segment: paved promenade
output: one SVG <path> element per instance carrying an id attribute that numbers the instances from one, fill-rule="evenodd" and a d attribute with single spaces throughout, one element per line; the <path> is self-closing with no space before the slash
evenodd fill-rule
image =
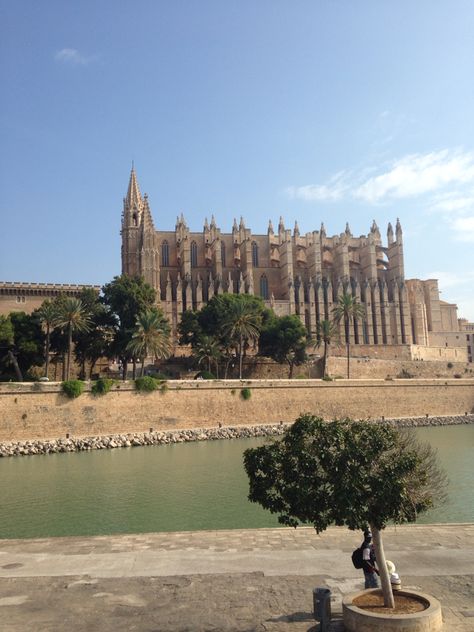
<path id="1" fill-rule="evenodd" d="M 296 529 L 269 529 L 25 540 L 0 540 L 0 629 L 4 632 L 122 632 L 205 632 L 301 632 L 316 629 L 312 613 L 312 588 L 322 586 L 329 587 L 333 594 L 334 630 L 343 630 L 339 620 L 341 595 L 362 587 L 362 572 L 352 568 L 350 553 L 360 542 L 359 534 L 333 527 L 319 536 L 310 528 Z M 404 586 L 430 593 L 441 601 L 447 632 L 474 631 L 474 525 L 459 525 L 413 525 L 387 529 L 383 534 L 387 557 L 395 562 Z"/>

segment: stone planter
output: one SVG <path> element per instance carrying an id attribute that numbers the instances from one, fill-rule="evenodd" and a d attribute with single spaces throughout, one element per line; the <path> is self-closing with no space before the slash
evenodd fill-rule
<path id="1" fill-rule="evenodd" d="M 408 614 L 380 614 L 361 609 L 352 603 L 354 599 L 367 592 L 374 592 L 379 589 L 371 589 L 367 591 L 359 591 L 348 595 L 343 598 L 343 619 L 346 632 L 391 632 L 440 632 L 442 628 L 442 619 L 441 606 L 438 600 L 429 595 L 415 591 L 397 591 L 398 595 L 412 596 L 426 602 L 428 606 L 424 611 Z"/>

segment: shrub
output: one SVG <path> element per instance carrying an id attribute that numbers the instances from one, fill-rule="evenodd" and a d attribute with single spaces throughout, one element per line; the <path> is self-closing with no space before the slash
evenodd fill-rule
<path id="1" fill-rule="evenodd" d="M 73 380 L 69 380 L 62 382 L 61 386 L 63 393 L 67 395 L 71 399 L 79 397 L 82 393 L 84 389 L 84 382 L 80 380 L 71 379 Z"/>
<path id="2" fill-rule="evenodd" d="M 447 364 L 447 368 L 450 369 L 454 368 L 453 367 L 453 363 L 452 362 L 448 362 Z"/>
<path id="3" fill-rule="evenodd" d="M 157 380 L 152 377 L 148 376 L 143 376 L 145 377 L 140 377 L 135 379 L 135 384 L 136 390 L 143 392 L 151 392 L 157 389 L 159 384 Z"/>
<path id="4" fill-rule="evenodd" d="M 95 382 L 94 382 L 92 386 L 91 391 L 94 395 L 102 395 L 108 393 L 111 389 L 114 384 L 115 384 L 115 380 L 108 378 L 100 378 Z"/>
<path id="5" fill-rule="evenodd" d="M 170 378 L 166 374 L 159 372 L 149 372 L 148 375 L 153 378 L 161 382 L 165 381 Z"/>
<path id="6" fill-rule="evenodd" d="M 249 400 L 251 397 L 251 390 L 248 388 L 244 388 L 240 390 L 240 395 L 243 400 Z"/>
<path id="7" fill-rule="evenodd" d="M 457 373 L 455 373 L 454 376 L 454 378 L 460 379 L 462 377 L 461 374 Z"/>
<path id="8" fill-rule="evenodd" d="M 333 381 L 333 378 L 328 375 L 326 375 L 322 377 L 322 380 L 325 381 Z"/>
<path id="9" fill-rule="evenodd" d="M 403 368 L 402 368 L 401 372 L 397 375 L 397 378 L 402 379 L 410 379 L 414 377 L 407 369 Z"/>
<path id="10" fill-rule="evenodd" d="M 167 385 L 166 381 L 162 381 L 160 385 L 160 391 L 163 395 L 164 394 L 167 392 L 168 388 L 168 383 Z"/>

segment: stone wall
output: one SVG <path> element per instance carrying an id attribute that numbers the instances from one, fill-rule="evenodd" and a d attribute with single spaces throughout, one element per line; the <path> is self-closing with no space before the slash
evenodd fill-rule
<path id="1" fill-rule="evenodd" d="M 404 374 L 416 378 L 448 378 L 453 379 L 455 375 L 465 378 L 474 378 L 474 365 L 465 362 L 411 361 L 400 361 L 394 360 L 350 357 L 350 374 L 351 378 L 371 379 L 376 378 L 383 379 L 388 377 L 395 378 L 400 377 Z M 329 356 L 327 365 L 328 375 L 344 377 L 347 373 L 347 360 L 343 357 Z"/>
<path id="2" fill-rule="evenodd" d="M 328 419 L 346 416 L 355 418 L 396 417 L 455 415 L 474 412 L 474 383 L 473 379 L 455 380 L 360 380 L 327 382 L 302 380 L 237 381 L 169 381 L 165 390 L 145 394 L 135 391 L 132 384 L 121 383 L 106 395 L 96 396 L 86 392 L 73 401 L 61 393 L 60 384 L 0 384 L 0 441 L 12 441 L 44 439 L 72 436 L 99 436 L 112 434 L 170 430 L 177 429 L 214 427 L 218 425 L 249 425 L 291 422 L 302 412 L 310 412 Z M 241 391 L 245 388 L 250 389 L 250 399 L 244 400 Z"/>

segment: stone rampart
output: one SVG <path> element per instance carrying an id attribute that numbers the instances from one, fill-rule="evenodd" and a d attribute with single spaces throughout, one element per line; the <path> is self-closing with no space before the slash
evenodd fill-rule
<path id="1" fill-rule="evenodd" d="M 301 412 L 310 412 L 328 419 L 347 416 L 355 418 L 388 418 L 457 415 L 474 412 L 474 381 L 470 379 L 456 380 L 341 380 L 326 382 L 320 380 L 214 381 L 169 381 L 164 389 L 150 393 L 137 392 L 132 383 L 119 383 L 107 394 L 98 397 L 87 391 L 76 399 L 70 400 L 62 393 L 60 384 L 0 384 L 0 442 L 53 439 L 68 435 L 78 437 L 144 432 L 177 429 L 206 428 L 218 426 L 270 424 L 292 422 Z M 242 398 L 242 389 L 250 389 L 250 399 Z"/>

